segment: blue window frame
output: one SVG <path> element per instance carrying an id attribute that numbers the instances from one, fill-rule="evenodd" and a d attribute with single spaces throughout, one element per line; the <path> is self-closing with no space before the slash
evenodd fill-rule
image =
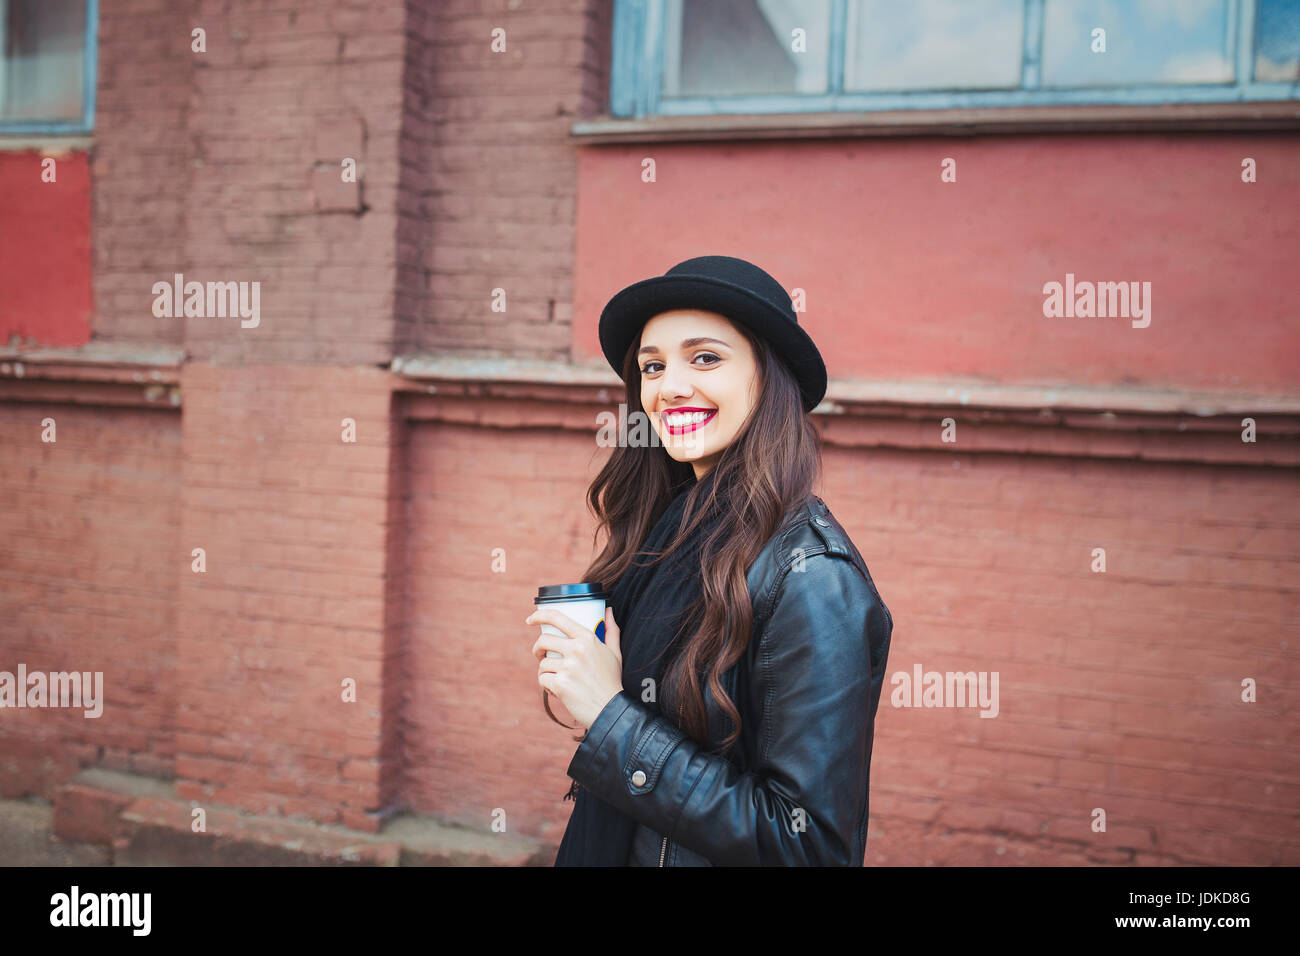
<path id="1" fill-rule="evenodd" d="M 97 44 L 98 0 L 0 0 L 0 134 L 87 134 L 93 131 L 97 66 Z"/>
<path id="2" fill-rule="evenodd" d="M 907 0 L 615 0 L 609 109 L 614 117 L 1009 107 L 1034 105 L 1209 103 L 1300 99 L 1300 0 Z M 1098 50 L 1097 28 L 1104 30 L 1105 52 Z"/>

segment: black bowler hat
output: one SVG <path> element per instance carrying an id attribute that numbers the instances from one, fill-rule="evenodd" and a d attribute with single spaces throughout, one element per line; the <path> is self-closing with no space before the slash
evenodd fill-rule
<path id="1" fill-rule="evenodd" d="M 815 408 L 826 394 L 827 374 L 821 354 L 805 330 L 800 327 L 789 294 L 771 275 L 748 261 L 730 256 L 704 256 L 685 260 L 663 274 L 639 281 L 617 292 L 604 307 L 599 322 L 599 340 L 606 359 L 621 379 L 623 362 L 629 348 L 636 341 L 645 323 L 657 314 L 677 308 L 694 308 L 718 313 L 768 340 L 799 384 L 805 412 Z"/>

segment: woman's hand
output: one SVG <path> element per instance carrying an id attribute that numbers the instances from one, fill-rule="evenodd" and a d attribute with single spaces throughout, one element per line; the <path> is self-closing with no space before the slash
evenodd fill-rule
<path id="1" fill-rule="evenodd" d="M 538 659 L 538 684 L 560 699 L 574 719 L 584 728 L 589 728 L 603 709 L 622 689 L 622 659 L 618 628 L 614 620 L 612 608 L 606 608 L 604 643 L 593 632 L 558 610 L 537 608 L 524 623 L 550 624 L 568 637 L 541 634 L 531 650 Z M 564 656 L 558 658 L 547 656 L 547 651 L 554 651 Z"/>

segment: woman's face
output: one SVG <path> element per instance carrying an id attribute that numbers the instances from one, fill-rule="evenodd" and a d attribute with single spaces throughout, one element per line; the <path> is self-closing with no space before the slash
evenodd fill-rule
<path id="1" fill-rule="evenodd" d="M 676 309 L 653 316 L 642 328 L 637 359 L 641 372 L 641 401 L 668 453 L 674 460 L 692 463 L 698 481 L 713 467 L 723 450 L 731 443 L 757 401 L 759 376 L 753 347 L 735 325 L 719 313 L 693 309 Z M 674 409 L 697 409 L 710 414 L 702 423 L 695 423 L 703 415 L 690 415 L 682 425 L 674 421 Z"/>

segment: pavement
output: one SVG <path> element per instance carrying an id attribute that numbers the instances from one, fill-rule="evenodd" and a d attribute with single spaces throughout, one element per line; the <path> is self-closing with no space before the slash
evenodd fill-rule
<path id="1" fill-rule="evenodd" d="M 0 800 L 0 866 L 309 866 L 332 865 L 416 866 L 551 866 L 558 848 L 554 844 L 509 834 L 468 829 L 425 816 L 401 813 L 387 820 L 377 834 L 253 814 L 232 808 L 206 806 L 202 832 L 194 832 L 193 803 L 177 798 L 170 782 L 134 774 L 95 768 L 81 772 L 60 787 L 53 802 L 37 797 Z"/>

